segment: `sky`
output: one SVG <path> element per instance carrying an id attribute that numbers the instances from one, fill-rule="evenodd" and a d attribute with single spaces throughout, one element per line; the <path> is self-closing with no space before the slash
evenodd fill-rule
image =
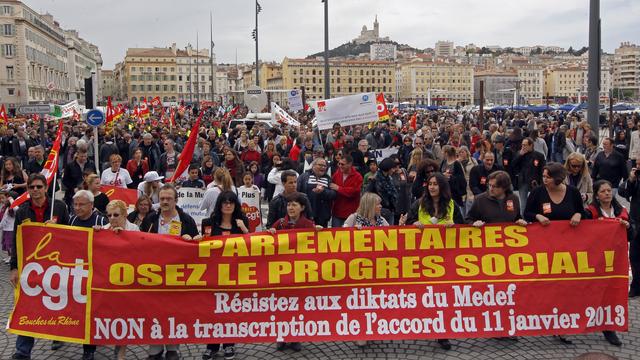
<path id="1" fill-rule="evenodd" d="M 544 45 L 580 48 L 588 45 L 588 12 L 589 0 L 449 0 L 445 1 L 423 0 L 329 0 L 329 47 L 334 48 L 357 37 L 365 24 L 371 30 L 376 14 L 380 25 L 380 36 L 421 49 L 434 47 L 436 40 L 453 41 L 455 46 L 473 43 L 478 46 L 493 45 L 517 47 L 521 46 Z M 252 63 L 255 59 L 255 45 L 250 35 L 255 25 L 254 0 L 38 0 L 24 0 L 34 11 L 51 13 L 64 29 L 77 29 L 83 39 L 98 45 L 104 62 L 103 69 L 112 69 L 116 63 L 123 60 L 127 47 L 167 47 L 174 43 L 182 49 L 190 42 L 195 48 L 197 33 L 200 47 L 209 47 L 210 31 L 209 13 L 213 12 L 213 38 L 217 63 L 235 63 L 236 55 L 240 63 Z M 324 50 L 324 4 L 319 0 L 260 0 L 262 11 L 259 16 L 259 53 L 261 61 L 282 61 L 283 57 L 300 58 Z M 611 54 L 624 40 L 640 44 L 640 0 L 601 0 L 601 8 L 603 49 Z"/>

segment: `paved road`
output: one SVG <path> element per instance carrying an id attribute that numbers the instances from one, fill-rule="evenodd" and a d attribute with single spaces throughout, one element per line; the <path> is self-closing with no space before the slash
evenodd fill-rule
<path id="1" fill-rule="evenodd" d="M 302 351 L 298 353 L 276 351 L 274 344 L 241 344 L 237 346 L 237 359 L 356 359 L 406 359 L 410 360 L 425 359 L 457 360 L 530 359 L 572 359 L 581 354 L 588 352 L 602 352 L 616 356 L 620 359 L 640 359 L 640 300 L 634 299 L 629 302 L 630 324 L 630 333 L 619 334 L 624 344 L 620 348 L 609 345 L 599 333 L 571 337 L 574 345 L 564 345 L 552 337 L 538 337 L 522 338 L 516 342 L 508 340 L 484 339 L 454 340 L 452 350 L 444 351 L 433 341 L 376 341 L 361 349 L 351 342 L 305 343 Z M 81 359 L 82 347 L 76 344 L 69 344 L 57 351 L 50 351 L 50 341 L 37 341 L 33 354 L 33 359 L 44 360 Z M 8 281 L 8 265 L 0 264 L 0 300 L 1 322 L 5 324 L 13 302 L 12 289 Z M 0 336 L 0 359 L 9 359 L 14 351 L 15 336 L 3 331 Z M 205 345 L 187 345 L 181 347 L 183 359 L 199 360 Z M 127 359 L 146 359 L 146 350 L 143 346 L 131 347 Z M 104 360 L 113 358 L 113 347 L 100 347 L 95 359 Z M 217 359 L 223 359 L 220 354 Z"/>

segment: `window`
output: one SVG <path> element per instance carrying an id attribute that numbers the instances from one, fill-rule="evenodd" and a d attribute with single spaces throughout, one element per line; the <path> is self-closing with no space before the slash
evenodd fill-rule
<path id="1" fill-rule="evenodd" d="M 8 88 L 7 91 L 8 91 L 8 95 L 12 96 L 15 95 L 15 88 Z"/>
<path id="2" fill-rule="evenodd" d="M 3 6 L 0 8 L 1 10 L 0 12 L 4 15 L 11 15 L 13 14 L 12 7 L 10 6 Z"/>
<path id="3" fill-rule="evenodd" d="M 155 91 L 158 92 L 160 91 L 160 85 L 155 85 Z"/>
<path id="4" fill-rule="evenodd" d="M 7 66 L 6 69 L 7 76 L 7 80 L 13 80 L 14 78 L 14 67 L 12 66 Z"/>
<path id="5" fill-rule="evenodd" d="M 178 90 L 179 88 L 178 92 L 182 93 L 183 91 L 183 87 L 181 84 L 179 87 L 178 85 Z"/>
<path id="6" fill-rule="evenodd" d="M 183 81 L 183 76 L 181 75 L 178 76 L 178 81 Z"/>
<path id="7" fill-rule="evenodd" d="M 11 44 L 2 44 L 1 48 L 2 54 L 2 56 L 7 57 L 13 57 L 15 54 L 15 45 Z"/>
<path id="8" fill-rule="evenodd" d="M 15 35 L 15 29 L 13 24 L 3 24 L 2 27 L 2 35 L 8 36 Z"/>
<path id="9" fill-rule="evenodd" d="M 131 88 L 133 92 L 137 91 L 137 85 L 132 85 Z"/>

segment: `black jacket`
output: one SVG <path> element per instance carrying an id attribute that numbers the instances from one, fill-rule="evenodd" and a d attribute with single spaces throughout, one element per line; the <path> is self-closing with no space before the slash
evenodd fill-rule
<path id="1" fill-rule="evenodd" d="M 18 225 L 30 221 L 36 221 L 35 213 L 31 208 L 31 200 L 28 200 L 20 206 L 16 211 L 14 227 L 13 242 L 14 249 L 17 249 L 16 243 L 17 229 Z M 65 203 L 59 200 L 55 200 L 53 212 L 55 218 L 57 218 L 57 224 L 66 225 L 69 223 L 69 215 Z M 12 255 L 10 265 L 11 269 L 17 269 L 18 264 L 17 259 L 17 251 L 14 251 Z M 50 220 L 50 210 L 46 210 L 44 214 L 44 221 Z"/>
<path id="2" fill-rule="evenodd" d="M 329 184 L 332 182 L 330 177 L 326 174 L 318 178 L 314 175 L 312 170 L 309 170 L 298 177 L 297 184 L 297 191 L 301 192 L 306 194 L 313 209 L 314 209 L 313 218 L 314 221 L 317 225 L 326 226 L 331 217 L 332 203 L 337 195 L 336 191 L 329 188 Z M 323 184 L 324 188 L 323 191 L 319 193 L 313 192 L 313 190 L 317 185 L 315 184 Z"/>
<path id="3" fill-rule="evenodd" d="M 193 237 L 199 234 L 197 226 L 194 219 L 189 215 L 184 212 L 180 207 L 176 207 L 179 217 L 181 224 L 182 222 L 181 231 L 181 236 L 187 234 Z M 154 233 L 158 233 L 159 221 L 160 216 L 160 212 L 154 212 L 147 215 L 143 221 L 140 226 L 140 230 L 144 232 Z"/>
<path id="4" fill-rule="evenodd" d="M 487 191 L 488 185 L 488 176 L 495 171 L 502 170 L 502 168 L 495 164 L 493 165 L 491 169 L 487 170 L 483 163 L 475 166 L 470 170 L 469 177 L 469 186 L 474 195 L 478 195 L 483 193 Z"/>
<path id="5" fill-rule="evenodd" d="M 64 172 L 62 179 L 62 183 L 65 187 L 65 199 L 70 200 L 74 193 L 75 188 L 82 184 L 83 180 L 83 171 L 75 160 L 65 165 Z M 84 167 L 84 170 L 92 170 L 95 174 L 95 167 L 92 161 L 88 160 Z"/>
<path id="6" fill-rule="evenodd" d="M 521 218 L 519 197 L 512 193 L 507 195 L 503 201 L 499 201 L 498 199 L 492 197 L 486 192 L 476 196 L 470 209 L 467 214 L 465 221 L 470 224 L 478 220 L 488 223 L 511 223 Z"/>
<path id="7" fill-rule="evenodd" d="M 269 203 L 267 220 L 266 227 L 271 228 L 276 221 L 283 218 L 287 215 L 287 200 L 282 193 L 273 198 Z M 313 219 L 313 213 L 311 205 L 308 198 L 306 194 L 303 194 L 306 204 L 303 204 L 305 207 L 304 213 L 307 218 Z"/>
<path id="8" fill-rule="evenodd" d="M 543 168 L 545 165 L 545 159 L 543 154 L 536 151 L 531 151 L 523 155 L 518 154 L 513 161 L 513 172 L 517 177 L 519 186 L 526 184 L 532 189 L 542 185 L 542 178 Z"/>
<path id="9" fill-rule="evenodd" d="M 604 179 L 612 183 L 613 188 L 617 188 L 622 180 L 627 179 L 628 175 L 626 161 L 620 153 L 614 150 L 607 158 L 603 150 L 596 155 L 591 174 L 594 180 Z"/>
<path id="10" fill-rule="evenodd" d="M 640 182 L 637 177 L 633 182 L 628 179 L 621 184 L 618 190 L 620 196 L 625 197 L 630 203 L 629 207 L 630 211 L 629 214 L 631 224 L 632 224 L 636 234 L 637 234 L 640 229 Z"/>

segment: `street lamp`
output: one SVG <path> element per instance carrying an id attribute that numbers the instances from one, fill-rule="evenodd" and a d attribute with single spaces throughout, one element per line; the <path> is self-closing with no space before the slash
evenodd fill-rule
<path id="1" fill-rule="evenodd" d="M 256 66 L 256 86 L 260 86 L 259 73 L 259 62 L 258 43 L 259 45 L 258 38 L 258 14 L 261 12 L 262 8 L 258 1 L 256 0 L 255 3 L 255 27 L 252 32 L 252 36 L 255 41 L 255 54 L 256 58 L 255 62 Z"/>
<path id="2" fill-rule="evenodd" d="M 330 87 L 329 64 L 329 42 L 328 37 L 329 39 L 328 30 L 328 0 L 321 0 L 324 4 L 324 73 L 325 71 L 324 78 L 325 85 L 324 90 L 324 98 L 329 100 L 330 96 Z"/>

